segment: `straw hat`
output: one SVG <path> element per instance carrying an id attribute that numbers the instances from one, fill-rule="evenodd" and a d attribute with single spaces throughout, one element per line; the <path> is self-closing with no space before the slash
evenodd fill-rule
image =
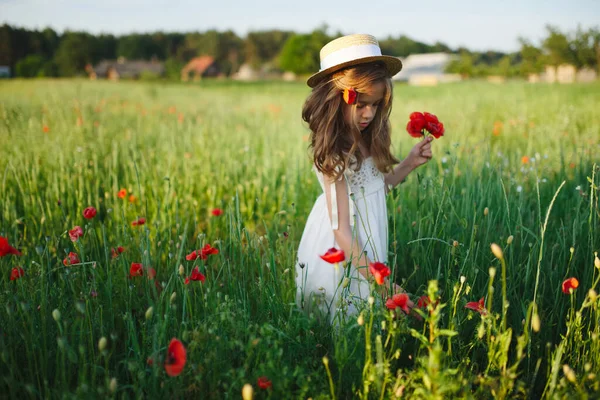
<path id="1" fill-rule="evenodd" d="M 307 81 L 308 86 L 314 87 L 328 75 L 336 71 L 352 66 L 365 63 L 378 61 L 383 63 L 390 76 L 393 76 L 402 69 L 402 65 L 401 60 L 395 57 L 382 55 L 378 42 L 374 36 L 365 34 L 354 34 L 338 38 L 326 44 L 320 51 L 320 71 L 310 77 Z"/>

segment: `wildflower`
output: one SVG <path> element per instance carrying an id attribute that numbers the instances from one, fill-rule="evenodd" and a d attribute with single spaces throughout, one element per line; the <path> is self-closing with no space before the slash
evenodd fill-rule
<path id="1" fill-rule="evenodd" d="M 192 271 L 191 276 L 187 278 L 186 277 L 185 284 L 189 284 L 192 281 L 201 281 L 203 284 L 206 279 L 205 275 L 203 274 L 199 271 L 199 267 L 195 267 Z"/>
<path id="2" fill-rule="evenodd" d="M 206 244 L 202 249 L 193 251 L 190 254 L 186 255 L 186 260 L 190 261 L 194 261 L 198 258 L 202 258 L 200 259 L 205 260 L 207 259 L 209 255 L 215 255 L 219 253 L 218 249 L 214 248 L 209 244 Z"/>
<path id="3" fill-rule="evenodd" d="M 134 203 L 136 200 L 137 199 L 135 195 L 131 194 L 129 197 L 128 201 L 131 203 Z"/>
<path id="4" fill-rule="evenodd" d="M 117 197 L 121 199 L 123 199 L 125 198 L 127 194 L 127 190 L 124 188 L 121 188 L 117 194 Z"/>
<path id="5" fill-rule="evenodd" d="M 164 366 L 167 374 L 172 377 L 177 376 L 182 372 L 184 367 L 186 363 L 186 350 L 182 343 L 177 338 L 173 338 L 170 343 L 168 347 L 167 355 Z"/>
<path id="6" fill-rule="evenodd" d="M 126 249 L 124 247 L 120 246 L 119 245 L 116 249 L 114 248 L 111 249 L 112 259 L 117 258 L 121 253 L 125 252 Z"/>
<path id="7" fill-rule="evenodd" d="M 334 248 L 333 247 L 328 250 L 322 255 L 320 255 L 320 258 L 327 262 L 332 264 L 340 262 L 343 262 L 345 259 L 345 255 L 343 250 Z"/>
<path id="8" fill-rule="evenodd" d="M 257 381 L 257 385 L 262 389 L 267 389 L 271 387 L 272 386 L 272 382 L 265 376 L 260 376 Z"/>
<path id="9" fill-rule="evenodd" d="M 131 263 L 130 270 L 130 277 L 143 276 L 143 265 L 140 263 Z"/>
<path id="10" fill-rule="evenodd" d="M 84 209 L 83 214 L 84 218 L 89 219 L 91 219 L 95 217 L 97 213 L 97 211 L 93 206 L 92 208 L 91 206 Z"/>
<path id="11" fill-rule="evenodd" d="M 83 229 L 79 226 L 76 226 L 72 228 L 74 229 L 68 231 L 69 236 L 72 242 L 76 242 L 78 239 L 84 235 Z"/>
<path id="12" fill-rule="evenodd" d="M 132 226 L 137 226 L 144 225 L 146 221 L 146 219 L 142 217 L 139 218 L 131 223 Z"/>
<path id="13" fill-rule="evenodd" d="M 445 130 L 443 125 L 434 114 L 426 112 L 422 113 L 418 112 L 412 112 L 409 117 L 409 121 L 406 128 L 409 134 L 414 137 L 422 137 L 424 134 L 424 130 L 428 132 L 437 139 L 444 135 Z"/>
<path id="14" fill-rule="evenodd" d="M 374 276 L 377 283 L 377 284 L 382 285 L 384 282 L 385 277 L 389 276 L 391 272 L 389 268 L 384 264 L 380 262 L 376 262 L 372 263 L 369 263 L 369 270 Z"/>
<path id="15" fill-rule="evenodd" d="M 73 252 L 69 252 L 69 253 L 65 259 L 63 261 L 63 265 L 67 266 L 80 263 L 81 262 L 77 254 Z"/>
<path id="16" fill-rule="evenodd" d="M 223 210 L 219 209 L 220 208 L 216 208 L 212 210 L 211 213 L 214 216 L 219 216 L 223 214 Z"/>
<path id="17" fill-rule="evenodd" d="M 0 257 L 2 257 L 8 255 L 15 255 L 20 256 L 22 252 L 20 252 L 9 244 L 7 238 L 0 236 Z"/>
<path id="18" fill-rule="evenodd" d="M 530 161 L 528 156 L 523 156 L 521 159 L 522 164 L 528 164 L 529 162 Z"/>
<path id="19" fill-rule="evenodd" d="M 392 298 L 388 298 L 386 301 L 385 305 L 388 309 L 393 310 L 398 307 Z"/>
<path id="20" fill-rule="evenodd" d="M 396 306 L 400 308 L 407 314 L 410 312 L 410 307 L 411 309 L 414 305 L 414 304 L 406 293 L 401 293 L 393 295 L 392 299 Z"/>
<path id="21" fill-rule="evenodd" d="M 579 284 L 579 282 L 576 278 L 572 277 L 567 279 L 562 283 L 562 289 L 563 293 L 568 294 L 569 294 L 573 291 L 578 288 Z"/>
<path id="22" fill-rule="evenodd" d="M 466 308 L 475 311 L 479 312 L 482 316 L 487 314 L 487 310 L 485 307 L 484 303 L 484 299 L 483 297 L 477 302 L 468 302 L 465 307 Z"/>
<path id="23" fill-rule="evenodd" d="M 356 103 L 357 97 L 357 93 L 355 89 L 351 88 L 348 88 L 343 90 L 343 99 L 346 103 L 347 104 L 352 105 Z"/>
<path id="24" fill-rule="evenodd" d="M 24 269 L 18 266 L 13 268 L 12 267 L 10 278 L 11 282 L 12 281 L 16 280 L 24 276 Z"/>
<path id="25" fill-rule="evenodd" d="M 96 298 L 98 296 L 97 291 L 92 289 L 90 292 L 90 296 L 93 298 Z"/>
<path id="26" fill-rule="evenodd" d="M 43 126 L 43 131 L 44 133 L 48 133 L 50 132 L 50 128 L 46 125 Z"/>

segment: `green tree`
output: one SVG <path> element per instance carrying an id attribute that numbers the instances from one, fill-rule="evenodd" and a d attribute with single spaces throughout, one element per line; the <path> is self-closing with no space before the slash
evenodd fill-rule
<path id="1" fill-rule="evenodd" d="M 93 52 L 94 43 L 92 35 L 82 32 L 72 32 L 66 31 L 62 38 L 54 59 L 58 69 L 60 76 L 71 76 L 84 74 L 85 65 L 94 61 Z"/>
<path id="2" fill-rule="evenodd" d="M 15 69 L 16 76 L 28 78 L 35 77 L 41 72 L 44 66 L 45 62 L 44 58 L 40 55 L 35 54 L 31 54 L 26 57 L 18 62 L 17 63 Z"/>
<path id="3" fill-rule="evenodd" d="M 291 36 L 286 42 L 281 52 L 279 59 L 280 67 L 284 70 L 293 72 L 299 74 L 305 74 L 318 71 L 320 68 L 320 60 L 319 53 L 321 48 L 330 40 L 323 30 L 317 30 L 310 34 L 296 35 Z"/>
<path id="4" fill-rule="evenodd" d="M 542 50 L 538 48 L 533 45 L 526 39 L 522 37 L 518 39 L 521 45 L 520 52 L 521 61 L 519 65 L 519 72 L 521 76 L 525 77 L 531 74 L 539 73 L 543 71 L 543 57 Z"/>
<path id="5" fill-rule="evenodd" d="M 563 34 L 558 28 L 548 25 L 546 28 L 548 32 L 548 37 L 544 39 L 542 47 L 546 54 L 548 64 L 552 66 L 557 66 L 564 63 L 577 64 L 576 55 L 566 34 Z"/>

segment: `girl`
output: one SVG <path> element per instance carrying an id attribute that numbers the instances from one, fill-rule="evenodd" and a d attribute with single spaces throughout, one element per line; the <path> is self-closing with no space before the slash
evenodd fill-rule
<path id="1" fill-rule="evenodd" d="M 382 56 L 377 40 L 371 35 L 358 34 L 341 37 L 326 44 L 320 52 L 321 70 L 309 78 L 307 83 L 313 89 L 303 107 L 302 116 L 311 130 L 310 141 L 315 171 L 324 193 L 318 197 L 307 221 L 299 246 L 296 270 L 297 300 L 299 307 L 308 311 L 324 311 L 333 322 L 335 315 L 355 314 L 360 301 L 370 297 L 370 282 L 374 279 L 367 266 L 373 262 L 387 263 L 388 223 L 385 194 L 404 180 L 411 171 L 427 162 L 432 156 L 430 135 L 413 147 L 407 157 L 400 162 L 390 152 L 391 139 L 389 118 L 392 102 L 392 78 L 402 67 L 401 61 L 394 57 Z M 320 258 L 332 247 L 343 250 L 348 268 L 337 267 Z M 387 284 L 378 287 L 383 294 Z M 394 284 L 394 292 L 402 290 Z"/>

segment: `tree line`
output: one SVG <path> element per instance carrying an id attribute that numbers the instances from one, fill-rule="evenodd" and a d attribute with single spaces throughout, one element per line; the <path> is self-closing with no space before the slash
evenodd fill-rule
<path id="1" fill-rule="evenodd" d="M 164 32 L 140 33 L 117 36 L 110 34 L 95 35 L 79 31 L 66 31 L 60 34 L 50 28 L 31 30 L 3 24 L 0 28 L 0 65 L 11 66 L 12 76 L 27 77 L 65 77 L 83 75 L 87 64 L 95 64 L 102 60 L 113 60 L 121 57 L 131 60 L 160 60 L 165 62 L 166 77 L 178 79 L 181 68 L 192 58 L 201 55 L 211 55 L 225 76 L 235 73 L 244 62 L 264 70 L 291 71 L 298 74 L 309 74 L 319 69 L 319 51 L 322 46 L 343 33 L 327 34 L 328 26 L 322 26 L 307 34 L 300 34 L 292 31 L 270 30 L 249 32 L 244 38 L 231 31 L 210 30 L 203 32 L 173 33 Z M 455 54 L 456 58 L 448 67 L 448 71 L 468 76 L 502 75 L 507 76 L 526 76 L 530 73 L 541 72 L 546 65 L 573 64 L 579 69 L 586 67 L 598 70 L 600 58 L 600 30 L 596 27 L 585 30 L 579 27 L 573 32 L 563 32 L 552 26 L 547 26 L 545 38 L 537 45 L 524 38 L 520 38 L 520 50 L 511 54 L 495 51 L 477 52 L 464 48 L 453 49 L 441 42 L 428 44 L 414 40 L 404 35 L 379 39 L 383 54 L 403 57 L 417 53 L 445 52 Z"/>

